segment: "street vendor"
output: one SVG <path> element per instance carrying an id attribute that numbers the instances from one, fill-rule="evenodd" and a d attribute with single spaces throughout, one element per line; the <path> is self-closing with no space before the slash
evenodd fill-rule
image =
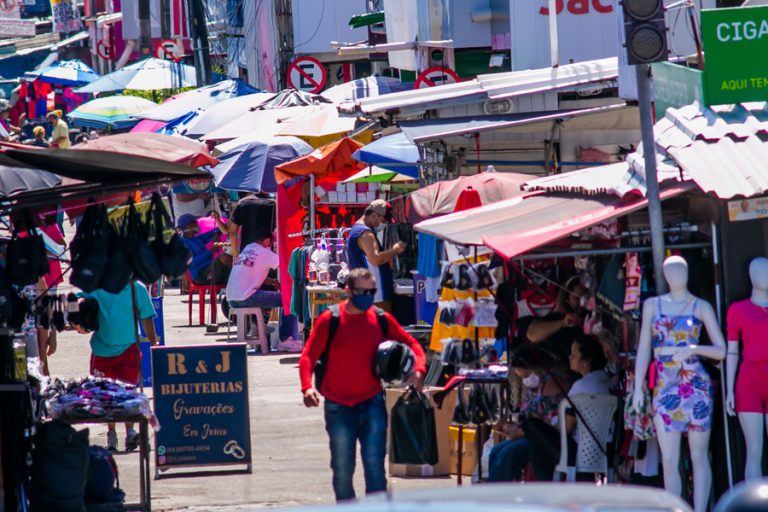
<path id="1" fill-rule="evenodd" d="M 88 293 L 82 293 L 80 297 L 95 299 L 98 303 L 98 327 L 92 335 L 90 341 L 92 352 L 90 366 L 90 372 L 92 376 L 110 378 L 133 385 L 137 385 L 140 375 L 140 357 L 139 346 L 136 341 L 134 313 L 131 284 L 117 294 L 113 294 L 101 289 Z M 151 345 L 155 345 L 157 341 L 154 323 L 155 312 L 146 286 L 138 281 L 134 284 L 138 317 Z M 126 423 L 125 451 L 132 451 L 138 448 L 139 439 L 133 423 Z M 107 450 L 116 451 L 118 445 L 115 423 L 108 423 Z M 82 334 L 89 332 L 81 325 L 71 322 L 73 329 Z"/>
<path id="2" fill-rule="evenodd" d="M 182 230 L 184 244 L 192 254 L 192 260 L 189 266 L 190 276 L 195 284 L 226 284 L 232 268 L 233 260 L 232 256 L 224 252 L 220 252 L 214 247 L 208 247 L 212 241 L 217 242 L 226 230 L 226 226 L 221 219 L 218 212 L 212 213 L 217 228 L 201 234 L 198 218 L 191 214 L 185 214 L 178 218 L 178 227 Z"/>
<path id="3" fill-rule="evenodd" d="M 396 242 L 389 250 L 383 250 L 380 242 L 375 233 L 384 227 L 388 204 L 384 200 L 378 199 L 370 203 L 366 208 L 363 216 L 350 230 L 347 248 L 347 253 L 350 269 L 363 268 L 370 270 L 379 285 L 373 302 L 386 311 L 391 311 L 394 292 L 394 284 L 391 266 L 392 260 L 406 249 L 406 244 L 401 241 Z"/>

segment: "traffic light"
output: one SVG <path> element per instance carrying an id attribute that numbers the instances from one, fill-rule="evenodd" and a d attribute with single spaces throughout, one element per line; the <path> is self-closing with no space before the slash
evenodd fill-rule
<path id="1" fill-rule="evenodd" d="M 667 60 L 667 29 L 665 19 L 664 0 L 622 0 L 624 23 L 625 46 L 627 53 L 627 62 L 631 65 L 652 63 Z"/>

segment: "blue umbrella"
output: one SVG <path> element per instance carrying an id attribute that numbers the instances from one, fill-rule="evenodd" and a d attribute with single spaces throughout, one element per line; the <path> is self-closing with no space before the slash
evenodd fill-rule
<path id="1" fill-rule="evenodd" d="M 222 101 L 237 97 L 253 94 L 261 91 L 239 80 L 226 80 L 216 84 L 205 86 L 178 94 L 169 98 L 162 104 L 148 111 L 142 112 L 141 118 L 169 122 L 198 109 L 204 110 L 210 106 Z"/>
<path id="2" fill-rule="evenodd" d="M 39 80 L 48 83 L 65 86 L 73 86 L 84 85 L 99 79 L 100 75 L 87 65 L 79 60 L 58 61 L 52 65 L 39 70 L 25 73 L 25 77 Z"/>
<path id="3" fill-rule="evenodd" d="M 265 139 L 260 141 L 252 141 L 231 150 L 217 157 L 221 163 L 210 169 L 217 187 L 227 190 L 255 192 L 261 191 L 272 192 L 278 191 L 274 175 L 274 167 L 280 164 L 312 152 L 312 147 L 304 141 L 295 137 L 280 136 Z"/>
<path id="4" fill-rule="evenodd" d="M 373 76 L 351 81 L 332 87 L 321 93 L 322 96 L 336 103 L 351 102 L 359 99 L 378 96 L 413 89 L 413 83 L 404 83 L 395 78 L 378 76 Z"/>
<path id="5" fill-rule="evenodd" d="M 396 134 L 385 136 L 357 150 L 352 156 L 356 159 L 370 165 L 374 165 L 397 172 L 397 173 L 417 178 L 419 177 L 419 154 L 417 146 L 407 139 L 406 135 L 401 132 Z"/>

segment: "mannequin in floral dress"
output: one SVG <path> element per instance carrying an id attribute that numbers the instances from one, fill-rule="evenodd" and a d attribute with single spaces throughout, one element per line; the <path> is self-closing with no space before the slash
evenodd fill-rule
<path id="1" fill-rule="evenodd" d="M 710 494 L 712 477 L 709 459 L 709 440 L 711 431 L 713 406 L 711 381 L 699 358 L 704 357 L 722 361 L 726 354 L 726 343 L 714 311 L 710 304 L 692 295 L 687 289 L 688 277 L 688 264 L 681 256 L 671 256 L 664 261 L 663 272 L 670 289 L 669 293 L 645 300 L 635 370 L 636 378 L 632 405 L 640 412 L 643 402 L 643 384 L 648 371 L 655 372 L 655 384 L 653 388 L 653 401 L 654 421 L 662 456 L 666 489 L 674 494 L 681 495 L 682 482 L 679 470 L 680 445 L 683 432 L 687 433 L 694 478 L 694 508 L 696 512 L 706 512 Z M 699 344 L 702 327 L 706 329 L 713 345 L 707 346 Z"/>

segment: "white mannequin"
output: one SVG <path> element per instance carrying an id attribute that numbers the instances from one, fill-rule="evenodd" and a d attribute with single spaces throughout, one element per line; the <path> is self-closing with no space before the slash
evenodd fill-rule
<path id="1" fill-rule="evenodd" d="M 663 313 L 670 316 L 695 314 L 702 322 L 712 342 L 712 346 L 690 345 L 683 347 L 663 347 L 655 349 L 654 356 L 672 355 L 683 359 L 695 355 L 717 360 L 725 359 L 726 352 L 726 344 L 713 308 L 705 301 L 696 299 L 687 289 L 688 275 L 688 264 L 682 257 L 672 256 L 665 260 L 663 266 L 664 276 L 670 288 L 670 292 L 660 297 Z M 708 451 L 710 431 L 689 431 L 688 437 L 694 480 L 694 511 L 699 512 L 706 512 L 710 494 L 712 477 Z M 640 412 L 643 402 L 643 386 L 651 360 L 652 338 L 652 324 L 657 313 L 657 298 L 644 301 L 642 321 L 635 368 L 635 387 L 633 395 L 633 407 Z M 679 466 L 681 432 L 667 431 L 662 417 L 658 414 L 653 417 L 661 452 L 664 471 L 665 488 L 670 492 L 679 496 L 682 492 L 682 484 Z M 693 303 L 695 310 L 690 309 Z"/>
<path id="2" fill-rule="evenodd" d="M 768 424 L 768 416 L 753 412 L 739 412 L 738 417 L 745 437 L 747 454 L 745 470 L 745 480 L 762 477 L 763 430 Z M 751 303 L 761 307 L 768 307 L 768 259 L 760 257 L 751 261 L 749 268 L 749 273 L 752 286 Z M 736 415 L 735 398 L 735 392 L 736 376 L 740 361 L 740 339 L 733 339 L 729 334 L 726 372 L 727 386 L 726 405 L 728 414 L 732 416 Z M 765 323 L 768 332 L 768 314 L 766 314 Z"/>

